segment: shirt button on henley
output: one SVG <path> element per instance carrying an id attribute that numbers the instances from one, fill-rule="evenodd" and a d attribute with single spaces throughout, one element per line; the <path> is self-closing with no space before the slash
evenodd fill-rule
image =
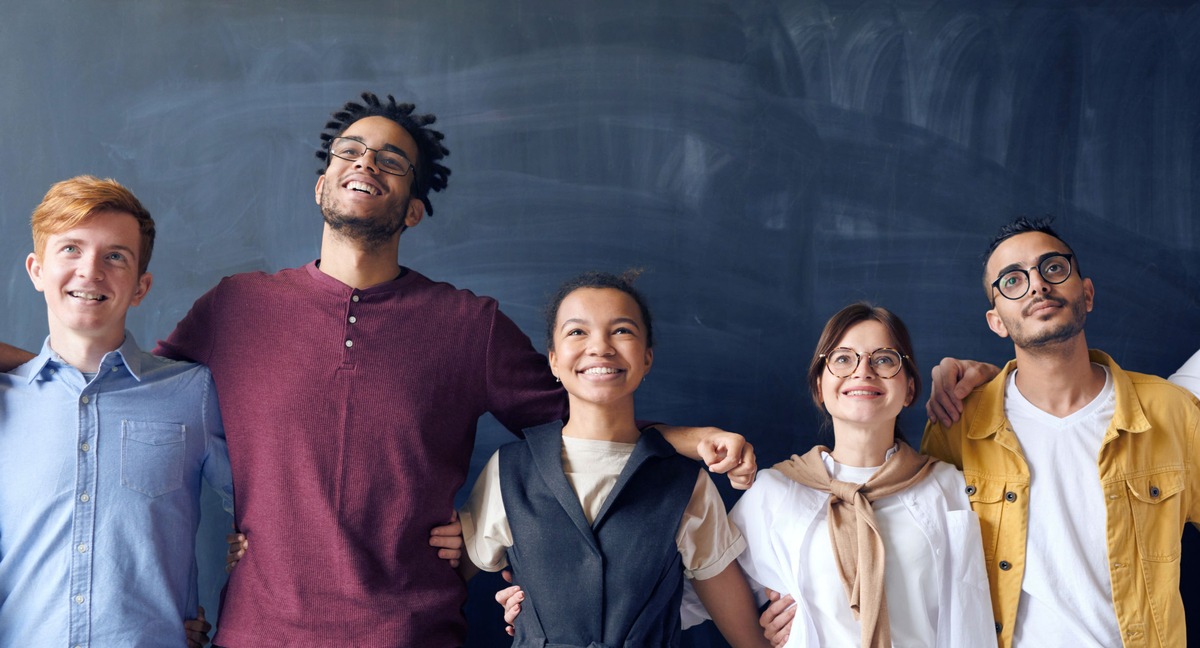
<path id="1" fill-rule="evenodd" d="M 353 346 L 353 341 L 351 340 L 346 340 L 345 342 L 345 346 L 348 348 Z"/>
<path id="2" fill-rule="evenodd" d="M 352 301 L 357 303 L 358 302 L 360 301 L 360 297 L 357 295 L 353 295 L 351 298 Z"/>
<path id="3" fill-rule="evenodd" d="M 348 319 L 349 323 L 353 324 L 356 323 L 357 319 L 355 316 L 350 316 Z"/>

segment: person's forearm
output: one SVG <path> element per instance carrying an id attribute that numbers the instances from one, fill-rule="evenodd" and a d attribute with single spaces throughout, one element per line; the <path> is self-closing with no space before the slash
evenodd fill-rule
<path id="1" fill-rule="evenodd" d="M 10 371 L 20 365 L 34 358 L 35 354 L 29 352 L 19 348 L 0 342 L 0 372 L 5 372 Z"/>
<path id="2" fill-rule="evenodd" d="M 736 648 L 769 646 L 758 623 L 757 608 L 745 577 L 735 560 L 716 576 L 706 580 L 693 580 L 692 584 L 698 596 L 726 641 Z"/>

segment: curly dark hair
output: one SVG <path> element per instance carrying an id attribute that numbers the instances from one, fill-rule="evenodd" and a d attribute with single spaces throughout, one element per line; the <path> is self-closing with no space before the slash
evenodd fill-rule
<path id="1" fill-rule="evenodd" d="M 614 289 L 629 295 L 637 304 L 645 327 L 646 347 L 652 349 L 654 343 L 651 313 L 642 294 L 632 284 L 643 271 L 639 269 L 630 269 L 618 276 L 607 272 L 590 271 L 581 274 L 563 283 L 549 302 L 545 310 L 546 328 L 546 342 L 548 350 L 554 350 L 554 336 L 559 308 L 566 297 L 574 291 L 585 288 L 598 289 Z"/>
<path id="2" fill-rule="evenodd" d="M 325 126 L 325 131 L 320 134 L 321 144 L 315 156 L 326 164 L 317 173 L 323 176 L 331 161 L 329 149 L 332 140 L 342 135 L 349 126 L 366 117 L 379 116 L 392 120 L 408 132 L 417 145 L 418 153 L 412 183 L 412 195 L 424 204 L 426 214 L 432 216 L 434 211 L 428 196 L 429 191 L 441 191 L 447 186 L 450 169 L 438 162 L 450 153 L 442 143 L 445 134 L 427 127 L 437 121 L 433 114 L 414 114 L 414 105 L 410 103 L 397 104 L 393 96 L 388 94 L 386 104 L 374 93 L 364 91 L 361 95 L 363 103 L 347 102 L 339 111 L 332 113 L 332 118 Z"/>

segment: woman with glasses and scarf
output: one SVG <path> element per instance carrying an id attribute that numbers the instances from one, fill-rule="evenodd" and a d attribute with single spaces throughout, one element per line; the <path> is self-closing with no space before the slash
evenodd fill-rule
<path id="1" fill-rule="evenodd" d="M 747 548 L 738 560 L 753 584 L 791 596 L 795 601 L 793 622 L 773 638 L 776 645 L 889 648 L 893 646 L 965 647 L 993 645 L 995 638 L 978 521 L 971 509 L 962 472 L 912 450 L 898 430 L 899 412 L 917 399 L 921 386 L 908 331 L 902 321 L 888 310 L 858 302 L 839 311 L 826 323 L 808 369 L 808 389 L 833 431 L 834 447 L 818 446 L 760 473 L 755 484 L 740 500 L 729 515 L 747 539 Z"/>

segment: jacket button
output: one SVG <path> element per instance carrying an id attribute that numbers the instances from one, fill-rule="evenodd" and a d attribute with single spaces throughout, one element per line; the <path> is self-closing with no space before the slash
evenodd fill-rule
<path id="1" fill-rule="evenodd" d="M 973 485 L 968 485 L 965 490 L 966 494 L 969 496 L 975 495 L 976 491 L 976 487 Z"/>
<path id="2" fill-rule="evenodd" d="M 999 564 L 999 568 L 1004 571 L 1010 570 L 1012 565 L 1007 561 L 1002 560 Z"/>
<path id="3" fill-rule="evenodd" d="M 1006 493 L 1005 498 L 1008 502 L 1014 502 L 1017 498 L 1017 493 L 1010 491 Z"/>
<path id="4" fill-rule="evenodd" d="M 1150 486 L 1149 492 L 1152 498 L 1156 498 L 1160 496 L 1161 492 L 1157 486 Z"/>
<path id="5" fill-rule="evenodd" d="M 995 625 L 995 629 L 997 634 L 1001 633 L 1002 629 L 1002 623 L 996 621 Z"/>

